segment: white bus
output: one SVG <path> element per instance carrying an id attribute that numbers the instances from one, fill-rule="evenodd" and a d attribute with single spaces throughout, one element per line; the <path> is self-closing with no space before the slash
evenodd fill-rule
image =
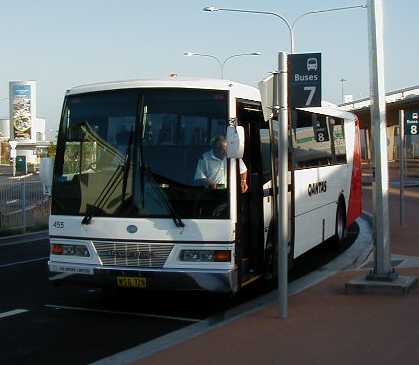
<path id="1" fill-rule="evenodd" d="M 76 87 L 66 92 L 59 132 L 52 190 L 52 210 L 49 224 L 50 242 L 49 270 L 53 273 L 67 273 L 59 276 L 62 281 L 104 287 L 110 286 L 155 290 L 202 290 L 214 292 L 234 292 L 273 271 L 275 252 L 273 213 L 272 169 L 275 165 L 275 139 L 271 132 L 277 129 L 264 120 L 258 89 L 234 82 L 208 79 L 182 80 L 177 79 L 104 83 Z M 359 138 L 357 120 L 353 114 L 329 107 L 296 110 L 292 115 L 291 143 L 295 153 L 290 153 L 290 228 L 289 255 L 290 261 L 334 235 L 339 243 L 344 239 L 346 229 L 361 213 L 361 184 Z M 244 151 L 242 159 L 222 157 L 213 150 L 232 125 L 243 131 Z M 216 164 L 219 181 L 202 183 L 203 171 L 208 164 Z"/>

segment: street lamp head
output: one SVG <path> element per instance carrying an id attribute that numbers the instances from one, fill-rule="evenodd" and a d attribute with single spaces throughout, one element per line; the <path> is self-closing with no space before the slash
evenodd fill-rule
<path id="1" fill-rule="evenodd" d="M 257 56 L 261 55 L 261 52 L 254 52 L 249 55 L 252 55 Z"/>
<path id="2" fill-rule="evenodd" d="M 195 55 L 195 53 L 191 52 L 186 52 L 185 51 L 184 56 L 189 56 L 187 57 Z"/>
<path id="3" fill-rule="evenodd" d="M 219 11 L 219 9 L 213 6 L 209 6 L 204 8 L 203 7 L 203 11 L 212 12 Z"/>

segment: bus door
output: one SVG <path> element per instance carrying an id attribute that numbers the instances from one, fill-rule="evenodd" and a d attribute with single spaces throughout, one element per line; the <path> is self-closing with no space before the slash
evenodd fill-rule
<path id="1" fill-rule="evenodd" d="M 240 239 L 239 246 L 241 268 L 240 273 L 241 286 L 243 286 L 251 282 L 262 273 L 263 268 L 264 250 L 264 234 L 263 177 L 261 159 L 260 137 L 259 130 L 259 121 L 261 117 L 263 121 L 260 103 L 256 103 L 248 101 L 238 101 L 237 106 L 237 115 L 239 125 L 243 126 L 245 130 L 245 147 L 243 161 L 247 169 L 247 190 L 242 190 L 240 171 L 240 167 L 237 165 L 238 209 L 239 235 Z"/>

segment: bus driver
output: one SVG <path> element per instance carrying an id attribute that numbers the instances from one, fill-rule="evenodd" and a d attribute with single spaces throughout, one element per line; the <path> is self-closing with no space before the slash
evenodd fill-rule
<path id="1" fill-rule="evenodd" d="M 221 135 L 216 137 L 215 137 L 211 144 L 212 148 L 211 150 L 204 153 L 198 162 L 195 174 L 195 181 L 199 184 L 204 185 L 211 189 L 215 189 L 226 186 L 227 160 L 226 156 L 227 150 L 227 139 Z M 241 192 L 244 193 L 248 191 L 247 178 L 247 169 L 242 159 L 239 160 L 240 170 Z"/>

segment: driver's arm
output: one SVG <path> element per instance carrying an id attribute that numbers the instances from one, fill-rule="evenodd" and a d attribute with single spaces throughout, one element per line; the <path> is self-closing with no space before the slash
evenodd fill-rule
<path id="1" fill-rule="evenodd" d="M 248 191 L 247 176 L 247 168 L 245 164 L 242 159 L 239 160 L 240 174 L 240 180 L 241 192 L 244 193 Z"/>

